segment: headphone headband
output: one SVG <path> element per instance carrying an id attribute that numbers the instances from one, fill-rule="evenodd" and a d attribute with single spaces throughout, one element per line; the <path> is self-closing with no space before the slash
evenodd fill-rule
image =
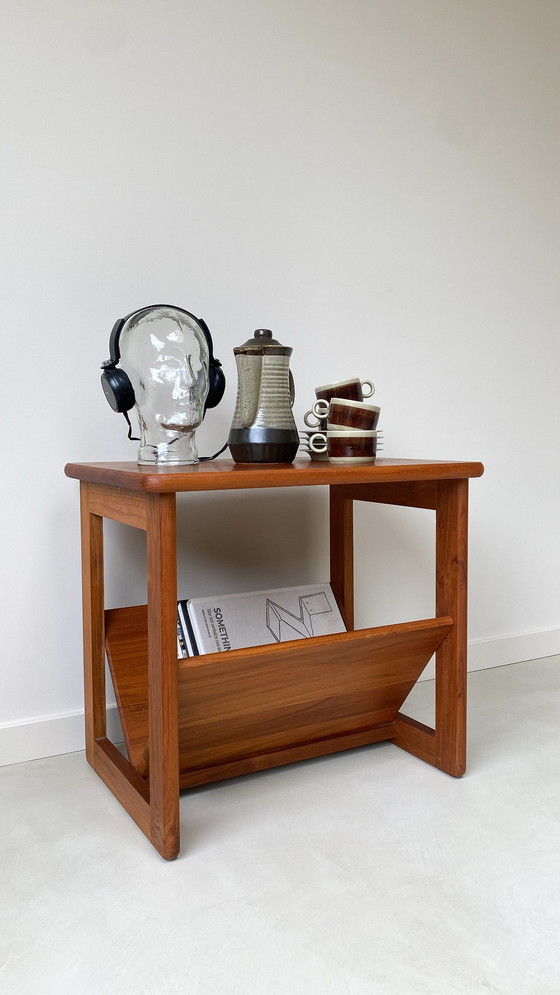
<path id="1" fill-rule="evenodd" d="M 209 350 L 209 364 L 221 367 L 221 362 L 213 356 L 213 343 L 210 331 L 205 321 L 183 308 L 174 305 L 164 304 L 156 304 L 134 310 L 116 321 L 111 331 L 109 345 L 109 352 L 110 358 L 102 364 L 102 369 L 112 369 L 117 365 L 120 359 L 120 335 L 125 324 L 129 319 L 144 312 L 159 308 L 165 308 L 182 313 L 191 319 L 200 326 L 206 338 Z"/>

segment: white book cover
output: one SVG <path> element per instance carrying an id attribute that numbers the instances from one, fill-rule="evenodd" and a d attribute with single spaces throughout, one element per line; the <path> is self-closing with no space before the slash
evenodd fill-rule
<path id="1" fill-rule="evenodd" d="M 345 631 L 345 626 L 330 584 L 318 584 L 239 594 L 198 598 L 181 602 L 182 616 L 190 621 L 190 634 L 194 652 L 203 654 L 316 636 Z"/>

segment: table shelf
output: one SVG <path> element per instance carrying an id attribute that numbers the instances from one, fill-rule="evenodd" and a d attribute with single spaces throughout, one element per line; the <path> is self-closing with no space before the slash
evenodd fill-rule
<path id="1" fill-rule="evenodd" d="M 428 662 L 454 624 L 451 618 L 424 620 L 186 658 L 177 661 L 179 732 L 179 780 L 182 788 L 385 739 L 396 738 L 395 720 L 401 707 Z M 144 777 L 149 774 L 148 667 L 147 605 L 106 611 L 107 652 L 129 760 Z"/>

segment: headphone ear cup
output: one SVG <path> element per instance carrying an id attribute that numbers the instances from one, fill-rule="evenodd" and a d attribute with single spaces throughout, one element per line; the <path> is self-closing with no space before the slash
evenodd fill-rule
<path id="1" fill-rule="evenodd" d="M 102 387 L 108 402 L 112 409 L 118 413 L 124 413 L 130 410 L 135 405 L 135 394 L 130 379 L 124 370 L 116 368 L 109 368 L 104 370 L 101 376 L 101 381 Z"/>
<path id="2" fill-rule="evenodd" d="M 226 384 L 225 380 L 225 376 L 221 367 L 212 363 L 209 365 L 209 389 L 205 409 L 216 407 L 222 398 L 224 393 Z"/>

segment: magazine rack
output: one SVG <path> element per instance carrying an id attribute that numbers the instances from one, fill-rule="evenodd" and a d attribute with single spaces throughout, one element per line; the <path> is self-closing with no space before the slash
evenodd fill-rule
<path id="1" fill-rule="evenodd" d="M 282 465 L 236 464 L 227 459 L 183 468 L 139 466 L 135 463 L 67 464 L 65 473 L 81 482 L 86 755 L 89 762 L 163 857 L 172 860 L 179 852 L 179 790 L 183 788 L 387 739 L 456 778 L 464 773 L 466 752 L 466 646 L 468 478 L 482 475 L 483 464 L 381 459 L 365 466 L 337 466 L 305 459 Z M 330 490 L 330 580 L 349 632 L 177 660 L 176 493 L 181 492 L 328 485 Z M 436 618 L 353 630 L 353 501 L 364 501 L 431 509 L 436 512 Z M 147 539 L 147 606 L 104 610 L 103 526 L 104 517 L 145 530 Z M 434 651 L 436 655 L 436 709 L 433 729 L 399 712 L 403 703 Z M 106 737 L 105 652 L 107 651 L 129 759 Z"/>

